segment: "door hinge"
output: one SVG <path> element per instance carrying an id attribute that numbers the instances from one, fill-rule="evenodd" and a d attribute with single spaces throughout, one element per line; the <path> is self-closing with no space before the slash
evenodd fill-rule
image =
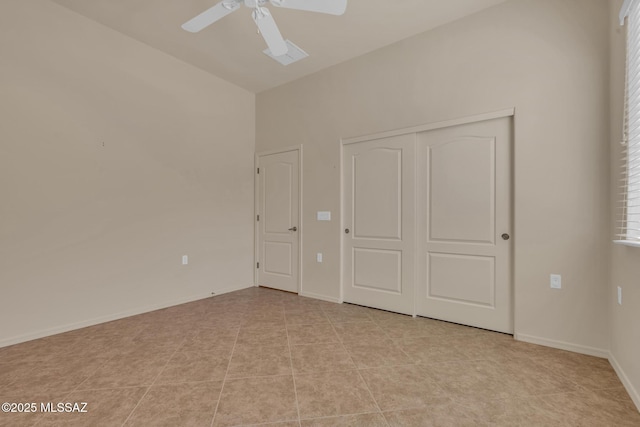
<path id="1" fill-rule="evenodd" d="M 260 219 L 260 215 L 257 215 L 257 221 L 261 220 Z"/>
<path id="2" fill-rule="evenodd" d="M 261 173 L 260 172 L 260 168 L 257 168 L 257 174 Z"/>
<path id="3" fill-rule="evenodd" d="M 255 267 L 259 269 L 260 264 L 259 263 L 258 261 L 257 263 L 257 267 Z"/>

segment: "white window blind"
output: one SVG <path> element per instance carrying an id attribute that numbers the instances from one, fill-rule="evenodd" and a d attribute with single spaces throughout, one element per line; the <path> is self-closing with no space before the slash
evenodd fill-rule
<path id="1" fill-rule="evenodd" d="M 623 146 L 621 161 L 620 190 L 621 190 L 618 222 L 617 241 L 621 243 L 627 243 L 640 246 L 640 0 L 626 0 L 620 13 L 621 23 L 626 17 L 627 33 L 627 56 L 626 71 Z"/>

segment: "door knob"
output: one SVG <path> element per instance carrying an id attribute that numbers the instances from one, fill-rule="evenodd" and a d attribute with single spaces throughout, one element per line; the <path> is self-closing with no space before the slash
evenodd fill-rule
<path id="1" fill-rule="evenodd" d="M 345 230 L 346 235 L 347 233 L 348 235 L 350 231 L 347 227 Z"/>
<path id="2" fill-rule="evenodd" d="M 296 232 L 297 231 L 297 227 L 295 225 L 294 227 L 287 229 L 290 231 Z"/>
<path id="3" fill-rule="evenodd" d="M 510 235 L 506 233 L 503 233 L 505 234 L 501 234 L 503 235 L 501 236 L 503 240 L 508 240 L 510 239 Z"/>

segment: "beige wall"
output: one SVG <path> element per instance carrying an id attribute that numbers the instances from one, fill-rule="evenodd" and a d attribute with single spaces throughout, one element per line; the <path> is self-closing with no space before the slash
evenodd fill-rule
<path id="1" fill-rule="evenodd" d="M 302 293 L 337 299 L 339 295 L 340 201 L 339 138 L 361 135 L 515 107 L 515 287 L 516 330 L 520 338 L 600 355 L 608 354 L 608 286 L 609 163 L 608 0 L 514 0 L 464 19 L 411 38 L 257 96 L 257 151 L 304 144 L 303 274 Z M 563 290 L 556 291 L 549 288 L 549 273 L 563 274 Z M 333 222 L 316 222 L 315 211 L 332 210 Z M 324 252 L 324 263 L 315 263 L 315 252 Z"/>
<path id="2" fill-rule="evenodd" d="M 255 96 L 250 93 L 82 17 L 46 0 L 1 0 L 0 11 L 0 346 L 64 329 L 171 304 L 253 284 L 253 172 Z M 181 266 L 181 255 L 189 254 L 189 266 Z"/>
<path id="3" fill-rule="evenodd" d="M 611 243 L 611 276 L 609 296 L 611 319 L 611 340 L 610 345 L 613 365 L 640 409 L 640 248 L 622 246 Z M 611 134 L 610 141 L 612 149 L 611 164 L 611 184 L 612 206 L 616 206 L 620 172 L 620 142 L 622 135 L 622 126 L 625 53 L 625 28 L 619 26 L 617 15 L 624 0 L 613 0 L 611 4 Z M 623 288 L 623 305 L 617 305 L 617 286 Z M 616 212 L 614 208 L 612 212 L 612 234 L 615 227 Z"/>

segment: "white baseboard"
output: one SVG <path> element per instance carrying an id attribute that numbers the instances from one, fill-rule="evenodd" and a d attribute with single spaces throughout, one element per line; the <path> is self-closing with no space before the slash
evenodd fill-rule
<path id="1" fill-rule="evenodd" d="M 243 285 L 224 288 L 220 290 L 217 290 L 213 293 L 208 296 L 216 296 L 228 293 L 250 288 L 258 286 L 254 284 L 250 284 L 248 285 Z"/>
<path id="2" fill-rule="evenodd" d="M 338 298 L 330 297 L 318 294 L 311 293 L 307 292 L 301 292 L 300 291 L 299 296 L 311 298 L 325 301 L 334 303 L 338 303 L 340 302 Z"/>
<path id="3" fill-rule="evenodd" d="M 640 393 L 635 388 L 625 373 L 622 368 L 613 355 L 614 354 L 609 353 L 608 359 L 625 388 L 631 398 L 635 404 L 639 412 L 640 410 Z"/>
<path id="4" fill-rule="evenodd" d="M 252 287 L 255 285 L 251 284 L 225 288 L 204 294 L 191 296 L 161 303 L 138 308 L 95 318 L 42 330 L 36 332 L 0 340 L 0 348 L 21 343 L 28 341 L 87 327 L 120 319 L 150 312 L 161 309 L 191 302 L 211 297 Z"/>
<path id="5" fill-rule="evenodd" d="M 517 340 L 563 350 L 571 351 L 577 353 L 598 357 L 607 359 L 610 351 L 593 347 L 580 345 L 567 342 L 548 339 L 519 333 L 515 333 L 513 338 Z"/>

